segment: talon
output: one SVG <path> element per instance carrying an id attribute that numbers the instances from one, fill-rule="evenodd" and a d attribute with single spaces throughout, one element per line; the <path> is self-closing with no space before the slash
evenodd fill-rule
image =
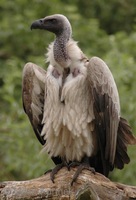
<path id="1" fill-rule="evenodd" d="M 92 169 L 90 170 L 94 175 L 95 173 L 96 172 L 94 168 L 90 167 Z"/>
<path id="2" fill-rule="evenodd" d="M 54 182 L 55 184 L 54 177 L 55 179 L 55 175 L 51 175 L 50 173 L 50 178 L 53 184 Z"/>
<path id="3" fill-rule="evenodd" d="M 84 163 L 79 164 L 81 163 L 75 163 L 72 165 L 77 166 L 78 166 L 77 170 L 74 175 L 71 182 L 71 187 L 75 181 L 76 182 L 77 179 L 79 175 L 82 171 L 84 169 L 86 169 L 90 171 L 94 174 L 95 174 L 95 169 L 89 166 L 91 165 Z"/>
<path id="4" fill-rule="evenodd" d="M 55 176 L 61 168 L 66 167 L 67 167 L 68 171 L 69 169 L 69 167 L 67 163 L 66 162 L 62 162 L 62 163 L 55 166 L 56 167 L 51 170 L 46 171 L 49 172 L 47 171 L 51 171 L 50 176 L 51 181 L 54 183 L 55 183 L 54 178 L 55 180 Z M 46 173 L 46 172 L 45 172 L 45 173 Z"/>
<path id="5" fill-rule="evenodd" d="M 55 177 L 55 173 L 56 175 L 58 171 L 63 167 L 64 167 L 64 163 L 60 163 L 62 164 L 58 164 L 55 168 L 51 170 L 50 177 L 52 182 L 55 183 L 54 181 Z"/>

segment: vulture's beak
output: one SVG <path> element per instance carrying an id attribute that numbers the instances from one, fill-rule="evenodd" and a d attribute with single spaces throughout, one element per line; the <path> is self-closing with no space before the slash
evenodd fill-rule
<path id="1" fill-rule="evenodd" d="M 31 31 L 33 29 L 44 29 L 44 20 L 42 19 L 38 19 L 40 20 L 37 20 L 32 23 L 30 29 L 31 27 Z"/>

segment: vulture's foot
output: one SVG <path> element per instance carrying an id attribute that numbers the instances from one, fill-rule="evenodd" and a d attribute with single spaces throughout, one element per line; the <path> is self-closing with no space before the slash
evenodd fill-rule
<path id="1" fill-rule="evenodd" d="M 54 183 L 55 176 L 60 169 L 64 167 L 67 167 L 69 171 L 68 164 L 66 162 L 62 162 L 62 163 L 55 166 L 56 167 L 51 170 L 49 171 L 51 171 L 50 176 L 52 182 Z"/>
<path id="2" fill-rule="evenodd" d="M 74 175 L 71 182 L 71 187 L 73 184 L 77 179 L 79 175 L 82 171 L 82 170 L 86 169 L 90 171 L 95 174 L 95 169 L 91 167 L 88 163 L 83 162 L 83 163 L 82 163 L 75 162 L 71 163 L 69 167 L 73 167 L 78 166 L 77 170 Z"/>

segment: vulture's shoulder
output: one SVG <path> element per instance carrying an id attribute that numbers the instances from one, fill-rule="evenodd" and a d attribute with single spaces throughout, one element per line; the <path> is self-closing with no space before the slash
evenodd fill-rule
<path id="1" fill-rule="evenodd" d="M 105 62 L 101 59 L 98 57 L 92 57 L 89 61 L 88 65 L 87 66 L 88 80 L 91 86 L 91 87 L 95 89 L 97 93 L 106 94 L 111 98 L 112 98 L 112 100 L 116 105 L 118 108 L 116 109 L 120 110 L 119 104 L 120 106 L 118 91 L 114 78 L 109 68 Z"/>

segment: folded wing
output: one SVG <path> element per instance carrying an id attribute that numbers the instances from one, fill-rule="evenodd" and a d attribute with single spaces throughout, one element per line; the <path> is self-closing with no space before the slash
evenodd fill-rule
<path id="1" fill-rule="evenodd" d="M 104 62 L 104 61 L 97 57 L 93 57 L 92 60 L 91 58 L 87 67 L 88 71 L 88 79 L 89 85 L 93 99 L 93 109 L 95 118 L 94 122 L 95 126 L 95 132 L 97 136 L 98 142 L 98 148 L 101 156 L 102 166 L 102 173 L 107 176 L 114 164 L 116 149 L 117 141 L 117 137 L 118 127 L 120 119 L 120 106 L 118 93 L 116 85 L 113 77 L 108 67 Z"/>
<path id="2" fill-rule="evenodd" d="M 45 85 L 46 75 L 46 71 L 35 64 L 31 63 L 27 63 L 24 68 L 23 72 L 22 89 L 22 97 L 24 109 L 29 118 L 30 121 L 32 125 L 34 131 L 38 139 L 41 143 L 42 145 L 45 144 L 45 141 L 41 135 L 42 127 L 43 127 L 42 123 L 43 113 L 43 108 L 45 100 Z"/>

